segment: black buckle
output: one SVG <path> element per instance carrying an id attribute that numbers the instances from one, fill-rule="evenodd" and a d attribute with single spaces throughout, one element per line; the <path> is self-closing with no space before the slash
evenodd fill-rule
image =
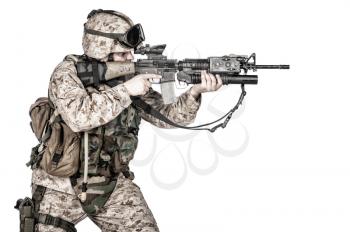
<path id="1" fill-rule="evenodd" d="M 52 225 L 53 223 L 53 217 L 49 215 L 42 215 L 44 218 L 44 223 L 42 224 Z"/>
<path id="2" fill-rule="evenodd" d="M 53 217 L 53 224 L 51 224 L 55 227 L 60 227 L 61 225 L 61 219 L 56 217 Z"/>
<path id="3" fill-rule="evenodd" d="M 60 227 L 61 225 L 61 219 L 57 217 L 54 217 L 50 215 L 45 215 L 45 223 L 43 224 L 51 225 L 55 227 Z"/>
<path id="4" fill-rule="evenodd" d="M 53 166 L 56 167 L 57 167 L 58 164 L 62 157 L 62 154 L 60 153 L 55 153 L 54 156 L 53 156 L 51 161 Z"/>
<path id="5" fill-rule="evenodd" d="M 40 203 L 42 200 L 44 196 L 46 191 L 46 187 L 39 185 L 37 185 L 32 197 L 35 202 L 39 202 L 35 204 L 40 204 Z"/>

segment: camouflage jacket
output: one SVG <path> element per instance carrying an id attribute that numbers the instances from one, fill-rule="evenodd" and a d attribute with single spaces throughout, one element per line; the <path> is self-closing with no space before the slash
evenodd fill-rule
<path id="1" fill-rule="evenodd" d="M 73 61 L 63 60 L 55 69 L 51 77 L 49 85 L 49 96 L 62 118 L 71 129 L 76 132 L 89 131 L 104 125 L 116 118 L 124 109 L 128 108 L 132 102 L 123 84 L 111 88 L 106 85 L 100 85 L 98 89 L 90 87 L 85 89 L 79 78 Z M 174 103 L 170 104 L 164 104 L 161 95 L 150 87 L 150 91 L 141 97 L 145 101 L 171 120 L 181 125 L 187 125 L 193 122 L 195 118 L 201 102 L 201 95 L 197 100 L 192 96 L 189 89 L 178 97 Z M 60 191 L 74 194 L 69 178 L 63 178 L 51 176 L 46 173 L 43 170 L 37 169 L 33 171 L 32 180 L 33 184 L 42 185 Z M 140 114 L 141 118 L 158 127 L 163 128 L 174 128 L 174 127 L 140 110 Z"/>

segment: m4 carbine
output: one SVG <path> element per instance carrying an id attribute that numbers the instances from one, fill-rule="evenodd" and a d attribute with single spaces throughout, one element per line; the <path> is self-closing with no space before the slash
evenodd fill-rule
<path id="1" fill-rule="evenodd" d="M 150 47 L 149 45 L 140 48 L 135 51 L 135 54 L 147 55 L 147 59 L 138 59 L 135 65 L 135 71 L 137 74 L 142 73 L 152 73 L 162 75 L 161 83 L 175 80 L 175 75 L 171 75 L 177 73 L 177 80 L 189 84 L 196 84 L 201 82 L 201 70 L 205 70 L 210 73 L 215 74 L 219 74 L 222 80 L 224 85 L 231 84 L 258 84 L 258 75 L 247 75 L 248 70 L 257 71 L 257 69 L 289 69 L 289 65 L 256 65 L 256 54 L 254 53 L 249 56 L 245 55 L 229 55 L 218 57 L 210 57 L 206 59 L 184 59 L 184 60 L 168 59 L 162 54 L 166 46 L 165 44 Z"/>
<path id="2" fill-rule="evenodd" d="M 148 44 L 135 50 L 134 54 L 146 55 L 147 59 L 139 59 L 135 62 L 100 62 L 96 60 L 91 60 L 86 57 L 76 64 L 79 77 L 85 86 L 97 86 L 102 83 L 104 83 L 112 87 L 122 83 L 132 78 L 138 74 L 157 74 L 162 76 L 160 81 L 163 100 L 165 104 L 171 103 L 175 100 L 174 87 L 175 77 L 178 81 L 190 84 L 196 84 L 201 83 L 201 71 L 204 70 L 212 74 L 219 74 L 222 80 L 224 85 L 233 84 L 240 84 L 242 92 L 235 106 L 222 117 L 212 122 L 201 125 L 188 127 L 180 125 L 171 121 L 138 97 L 132 97 L 133 103 L 155 117 L 173 126 L 186 129 L 197 130 L 208 130 L 213 133 L 219 127 L 225 128 L 232 115 L 242 103 L 246 92 L 244 88 L 245 84 L 258 84 L 258 75 L 248 75 L 248 70 L 256 71 L 259 69 L 290 69 L 289 65 L 257 65 L 255 52 L 249 56 L 245 55 L 231 55 L 210 57 L 206 59 L 185 59 L 183 60 L 169 59 L 162 54 L 166 46 L 165 44 L 162 45 L 150 46 Z M 217 125 L 212 128 L 202 128 L 217 122 L 225 118 L 224 122 Z"/>

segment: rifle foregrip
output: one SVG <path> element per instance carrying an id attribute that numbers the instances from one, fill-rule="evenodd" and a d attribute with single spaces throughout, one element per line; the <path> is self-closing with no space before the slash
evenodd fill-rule
<path id="1" fill-rule="evenodd" d="M 258 82 L 258 76 L 256 75 L 220 75 L 221 78 L 224 85 L 233 84 L 257 84 Z M 200 73 L 193 73 L 189 74 L 183 71 L 182 71 L 177 74 L 177 79 L 188 84 L 197 84 L 201 83 L 201 77 Z"/>

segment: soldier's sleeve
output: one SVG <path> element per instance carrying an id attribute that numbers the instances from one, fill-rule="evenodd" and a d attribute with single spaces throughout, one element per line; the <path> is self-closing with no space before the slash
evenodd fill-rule
<path id="1" fill-rule="evenodd" d="M 131 104 L 131 99 L 124 85 L 119 85 L 101 92 L 90 93 L 86 90 L 77 76 L 77 73 L 74 64 L 71 62 L 62 62 L 55 70 L 51 78 L 49 86 L 49 93 L 51 101 L 53 102 L 62 118 L 73 131 L 76 132 L 89 130 L 107 123 L 116 117 L 127 107 Z"/>
<path id="2" fill-rule="evenodd" d="M 196 115 L 201 103 L 201 93 L 196 100 L 190 93 L 190 89 L 185 92 L 178 97 L 176 99 L 174 103 L 164 104 L 161 94 L 151 88 L 148 92 L 140 98 L 150 105 L 155 109 L 172 121 L 176 123 L 184 126 L 193 123 L 195 119 Z M 163 128 L 177 128 L 164 122 L 148 114 L 141 109 L 141 117 L 145 120 L 158 127 Z"/>

